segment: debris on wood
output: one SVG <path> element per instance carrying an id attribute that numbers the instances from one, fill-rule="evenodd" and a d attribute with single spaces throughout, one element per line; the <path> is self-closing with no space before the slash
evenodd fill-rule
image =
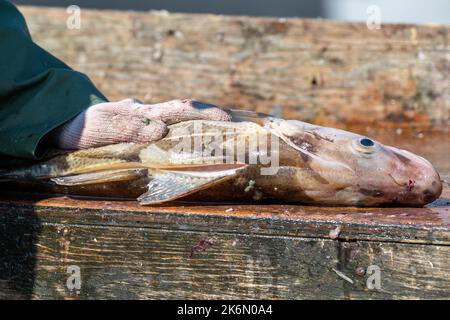
<path id="1" fill-rule="evenodd" d="M 366 272 L 366 269 L 363 267 L 360 266 L 356 268 L 356 274 L 359 276 L 364 276 Z"/>
<path id="2" fill-rule="evenodd" d="M 352 284 L 355 282 L 350 278 L 340 271 L 334 268 L 331 269 L 340 277 L 346 281 Z"/>
<path id="3" fill-rule="evenodd" d="M 208 239 L 203 239 L 199 241 L 197 245 L 193 246 L 190 251 L 188 257 L 191 258 L 192 258 L 195 252 L 205 252 L 208 247 L 213 246 L 216 240 L 212 238 Z"/>
<path id="4" fill-rule="evenodd" d="M 331 230 L 330 229 L 329 236 L 330 238 L 334 240 L 338 238 L 341 231 L 341 227 L 339 226 L 338 225 L 335 229 Z"/>

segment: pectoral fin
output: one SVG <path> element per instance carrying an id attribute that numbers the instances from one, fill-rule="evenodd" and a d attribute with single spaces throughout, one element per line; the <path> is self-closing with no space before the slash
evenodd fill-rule
<path id="1" fill-rule="evenodd" d="M 133 180 L 141 177 L 147 174 L 147 169 L 122 169 L 120 170 L 114 170 L 93 172 L 75 175 L 69 176 L 52 178 L 51 180 L 59 185 L 67 186 L 86 185 L 92 184 L 113 182 Z"/>
<path id="2" fill-rule="evenodd" d="M 139 197 L 138 201 L 143 205 L 155 204 L 174 200 L 202 190 L 218 183 L 234 177 L 241 169 L 247 166 L 242 164 L 242 166 L 220 171 L 184 171 L 163 170 L 152 172 L 152 179 L 148 185 L 148 191 Z"/>

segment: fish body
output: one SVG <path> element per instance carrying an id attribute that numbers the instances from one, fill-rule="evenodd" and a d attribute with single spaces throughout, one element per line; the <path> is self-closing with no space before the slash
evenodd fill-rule
<path id="1" fill-rule="evenodd" d="M 443 190 L 439 175 L 428 161 L 407 151 L 387 146 L 366 137 L 346 131 L 318 126 L 295 120 L 287 120 L 236 111 L 233 122 L 197 120 L 183 122 L 169 126 L 169 134 L 162 140 L 148 144 L 126 143 L 62 154 L 31 166 L 0 173 L 0 180 L 15 181 L 24 184 L 44 184 L 53 192 L 96 196 L 137 197 L 141 204 L 154 204 L 179 199 L 192 199 L 198 201 L 257 201 L 269 200 L 326 205 L 374 206 L 383 205 L 410 205 L 419 206 L 434 201 Z"/>

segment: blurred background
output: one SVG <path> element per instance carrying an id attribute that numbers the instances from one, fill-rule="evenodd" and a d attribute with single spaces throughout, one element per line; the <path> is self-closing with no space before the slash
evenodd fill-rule
<path id="1" fill-rule="evenodd" d="M 102 0 L 18 0 L 13 2 L 17 4 L 67 7 L 71 5 L 77 5 L 83 8 L 117 9 L 124 10 L 167 10 L 171 12 L 200 13 L 210 13 L 230 15 L 268 16 L 279 17 L 293 17 L 316 18 L 320 17 L 328 19 L 355 21 L 365 21 L 367 17 L 367 8 L 372 5 L 379 5 L 382 22 L 423 23 L 439 23 L 450 24 L 450 0 L 435 0 L 431 1 L 415 0 L 314 0 L 307 1 L 295 0 L 166 0 L 130 0 L 124 1 Z"/>
<path id="2" fill-rule="evenodd" d="M 179 98 L 191 98 L 223 106 L 248 109 L 327 126 L 352 129 L 356 126 L 401 129 L 412 127 L 424 130 L 438 126 L 450 126 L 450 0 L 435 0 L 426 2 L 415 0 L 310 0 L 130 0 L 126 1 L 86 0 L 12 0 L 20 5 L 35 41 L 75 69 L 87 74 L 111 101 L 133 97 L 151 104 Z M 175 15 L 152 10 L 164 10 L 181 13 L 214 13 L 222 16 L 209 16 Z M 76 14 L 66 10 L 71 5 L 79 5 L 79 27 L 73 27 Z M 120 10 L 107 12 L 87 10 L 93 8 Z M 280 19 L 276 17 L 313 18 L 308 20 Z M 246 16 L 272 16 L 276 19 L 259 19 Z M 404 25 L 387 25 L 388 21 L 404 23 Z M 51 10 L 41 6 L 60 7 Z M 440 25 L 426 25 L 431 22 Z"/>

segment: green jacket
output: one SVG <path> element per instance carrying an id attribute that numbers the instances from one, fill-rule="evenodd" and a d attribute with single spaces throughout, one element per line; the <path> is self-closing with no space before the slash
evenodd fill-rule
<path id="1" fill-rule="evenodd" d="M 75 116 L 90 106 L 107 100 L 102 94 L 85 75 L 73 70 L 65 64 L 41 48 L 32 41 L 25 20 L 15 6 L 8 1 L 0 0 L 0 159 L 10 157 L 37 159 L 44 153 L 46 145 L 42 141 L 44 136 L 52 130 Z"/>

